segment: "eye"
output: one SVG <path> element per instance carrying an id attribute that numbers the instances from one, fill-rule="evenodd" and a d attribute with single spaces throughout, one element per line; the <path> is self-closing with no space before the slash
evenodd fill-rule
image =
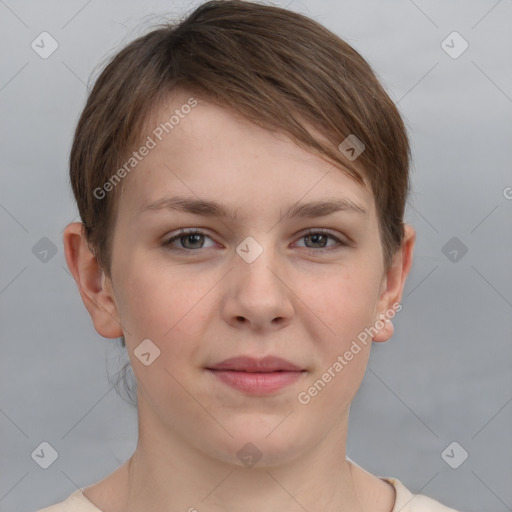
<path id="1" fill-rule="evenodd" d="M 306 241 L 306 248 L 310 249 L 314 252 L 322 252 L 322 250 L 335 250 L 347 245 L 349 245 L 344 242 L 339 238 L 328 231 L 321 229 L 316 230 L 312 230 L 302 235 L 301 240 L 309 241 L 310 245 Z M 327 245 L 329 239 L 335 242 Z M 329 249 L 326 247 L 332 247 Z"/>
<path id="2" fill-rule="evenodd" d="M 212 243 L 209 247 L 213 247 L 217 245 L 211 238 L 203 232 L 197 229 L 191 230 L 185 230 L 181 229 L 179 234 L 173 236 L 161 244 L 167 248 L 167 249 L 180 252 L 188 252 L 200 249 L 205 248 L 204 243 L 206 238 L 210 239 Z M 182 247 L 177 247 L 172 244 L 177 241 Z"/>
<path id="3" fill-rule="evenodd" d="M 180 229 L 179 233 L 171 237 L 162 243 L 166 249 L 177 252 L 190 252 L 217 246 L 216 242 L 208 235 L 199 229 L 194 229 L 188 230 Z M 348 245 L 348 244 L 327 230 L 319 229 L 311 230 L 301 236 L 300 240 L 305 241 L 305 245 L 297 245 L 295 246 L 303 247 L 315 253 L 335 250 Z M 210 239 L 210 245 L 205 245 L 205 239 Z"/>

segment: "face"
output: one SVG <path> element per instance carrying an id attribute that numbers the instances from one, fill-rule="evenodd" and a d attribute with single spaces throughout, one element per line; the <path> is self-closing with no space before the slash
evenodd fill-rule
<path id="1" fill-rule="evenodd" d="M 295 458 L 346 426 L 348 407 L 360 385 L 368 360 L 371 337 L 354 349 L 354 340 L 390 306 L 384 297 L 387 280 L 373 194 L 336 167 L 296 146 L 284 134 L 273 134 L 220 107 L 199 99 L 193 109 L 182 108 L 192 94 L 174 92 L 157 112 L 154 129 L 177 109 L 182 113 L 171 131 L 147 131 L 155 144 L 124 180 L 114 233 L 112 257 L 112 293 L 139 391 L 139 412 L 143 425 L 185 442 L 216 459 L 241 465 L 239 452 L 246 443 L 251 441 L 262 455 L 261 464 L 276 464 Z"/>

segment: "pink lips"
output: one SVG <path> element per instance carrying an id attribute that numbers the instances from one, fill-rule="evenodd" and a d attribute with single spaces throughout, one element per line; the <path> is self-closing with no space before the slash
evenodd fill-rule
<path id="1" fill-rule="evenodd" d="M 271 356 L 260 359 L 256 359 L 249 357 L 240 357 L 230 358 L 206 369 L 212 373 L 224 383 L 232 387 L 250 394 L 259 395 L 271 393 L 295 382 L 302 376 L 305 371 L 293 364 L 283 359 Z"/>

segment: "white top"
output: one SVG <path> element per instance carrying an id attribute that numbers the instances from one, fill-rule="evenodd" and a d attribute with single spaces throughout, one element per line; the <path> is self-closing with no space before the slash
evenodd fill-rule
<path id="1" fill-rule="evenodd" d="M 426 496 L 412 493 L 398 480 L 394 478 L 381 478 L 392 484 L 396 491 L 396 498 L 394 506 L 391 512 L 457 512 L 456 510 L 445 506 L 438 502 Z M 39 510 L 36 512 L 103 512 L 88 500 L 82 492 L 83 489 L 79 489 L 62 502 Z"/>

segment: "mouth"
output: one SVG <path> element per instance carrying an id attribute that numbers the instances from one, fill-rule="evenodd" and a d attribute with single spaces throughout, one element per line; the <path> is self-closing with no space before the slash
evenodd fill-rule
<path id="1" fill-rule="evenodd" d="M 304 376 L 307 371 L 281 358 L 270 356 L 261 359 L 257 359 L 249 357 L 237 357 L 228 359 L 205 369 L 222 383 L 240 391 L 253 395 L 262 395 L 272 393 L 292 384 Z"/>

